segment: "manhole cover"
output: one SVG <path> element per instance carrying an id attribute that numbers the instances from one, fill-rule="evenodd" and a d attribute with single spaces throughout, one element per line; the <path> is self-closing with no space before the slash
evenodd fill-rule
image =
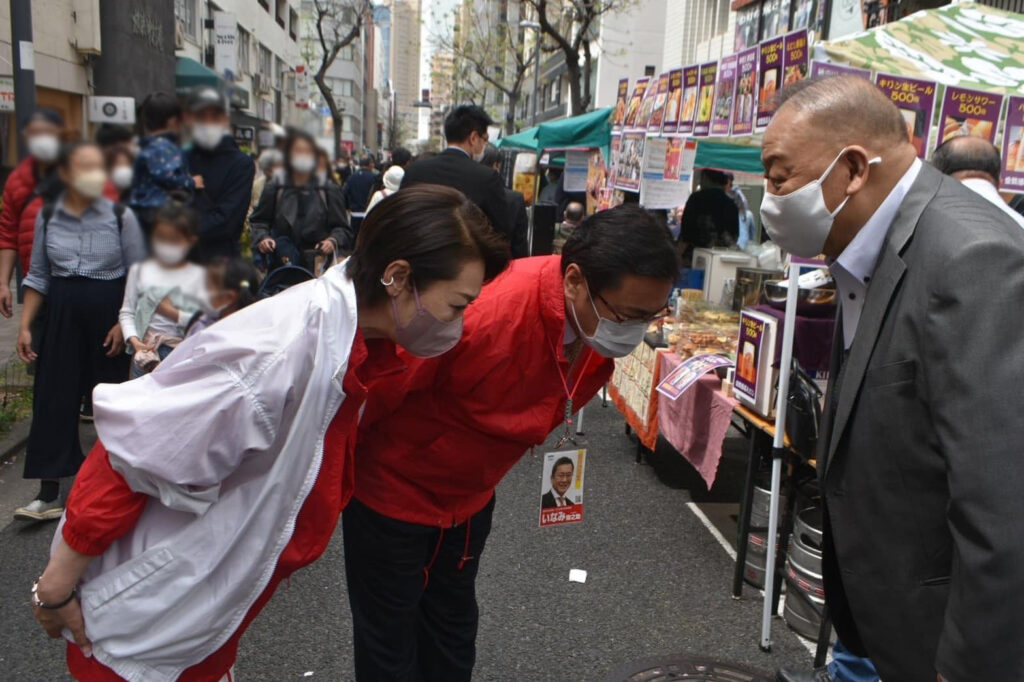
<path id="1" fill-rule="evenodd" d="M 627 664 L 605 678 L 603 682 L 672 682 L 682 680 L 698 682 L 774 682 L 774 676 L 750 667 L 700 656 L 676 654 L 668 656 L 644 659 Z"/>

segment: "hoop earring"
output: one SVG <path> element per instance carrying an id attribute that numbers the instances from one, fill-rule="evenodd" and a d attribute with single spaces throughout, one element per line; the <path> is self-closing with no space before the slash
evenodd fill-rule
<path id="1" fill-rule="evenodd" d="M 392 276 L 388 281 L 384 281 L 383 277 L 380 278 L 380 282 L 383 286 L 388 287 L 394 285 L 394 277 Z"/>

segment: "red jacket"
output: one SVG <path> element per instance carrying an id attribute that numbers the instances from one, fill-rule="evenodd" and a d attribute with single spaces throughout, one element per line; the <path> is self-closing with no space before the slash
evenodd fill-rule
<path id="1" fill-rule="evenodd" d="M 341 511 L 350 499 L 354 487 L 353 457 L 356 422 L 367 392 L 367 385 L 373 377 L 395 371 L 398 366 L 391 342 L 370 342 L 371 356 L 360 334 L 356 334 L 343 386 L 346 397 L 331 423 L 326 435 L 323 458 L 318 478 L 300 510 L 292 536 L 282 553 L 270 581 L 231 638 L 219 649 L 201 662 L 187 669 L 179 679 L 183 682 L 213 682 L 221 679 L 235 662 L 240 639 L 247 628 L 270 599 L 279 583 L 295 571 L 319 558 L 329 543 Z M 133 492 L 122 477 L 111 468 L 107 454 L 101 443 L 97 443 L 80 470 L 68 501 L 62 535 L 68 546 L 81 553 L 95 555 L 103 553 L 111 543 L 134 526 L 149 499 L 147 495 Z M 122 678 L 93 658 L 85 658 L 77 646 L 69 642 L 67 646 L 67 660 L 70 672 L 76 680 L 88 682 L 119 682 Z"/>
<path id="2" fill-rule="evenodd" d="M 410 370 L 375 384 L 360 426 L 356 460 L 356 498 L 379 513 L 405 522 L 444 527 L 460 524 L 485 506 L 499 481 L 531 446 L 542 444 L 551 431 L 563 425 L 566 394 L 560 374 L 570 372 L 563 347 L 566 320 L 560 256 L 514 260 L 506 273 L 485 287 L 481 297 L 466 310 L 463 339 L 454 350 L 436 359 L 422 360 L 399 351 Z M 574 411 L 590 400 L 610 378 L 615 364 L 584 348 L 574 375 L 567 378 L 571 388 L 581 376 L 574 400 Z"/>
<path id="3" fill-rule="evenodd" d="M 4 187 L 0 212 L 0 249 L 12 249 L 18 251 L 23 275 L 28 273 L 33 240 L 35 219 L 42 205 L 42 198 L 34 195 L 37 184 L 35 160 L 31 157 L 25 157 L 10 174 Z"/>

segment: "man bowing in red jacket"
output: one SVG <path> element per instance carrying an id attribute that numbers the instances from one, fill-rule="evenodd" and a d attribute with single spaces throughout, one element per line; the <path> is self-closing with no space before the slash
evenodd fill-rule
<path id="1" fill-rule="evenodd" d="M 529 448 L 542 443 L 554 428 L 565 428 L 567 414 L 586 404 L 611 377 L 615 357 L 625 356 L 641 343 L 650 322 L 663 313 L 680 266 L 669 232 L 638 207 L 623 206 L 592 215 L 575 230 L 559 255 L 516 260 L 465 312 L 463 341 L 441 358 L 422 360 L 403 355 L 409 371 L 375 385 L 363 416 L 357 445 L 355 498 L 343 514 L 347 582 L 354 623 L 356 676 L 361 681 L 396 680 L 469 681 L 474 666 L 478 611 L 474 590 L 477 568 L 491 524 L 495 486 Z"/>

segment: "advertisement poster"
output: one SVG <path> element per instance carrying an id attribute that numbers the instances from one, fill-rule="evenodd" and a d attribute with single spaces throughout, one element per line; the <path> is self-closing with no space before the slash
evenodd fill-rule
<path id="1" fill-rule="evenodd" d="M 700 65 L 700 83 L 696 116 L 692 135 L 699 137 L 705 136 L 709 134 L 713 110 L 715 86 L 718 65 L 716 61 Z"/>
<path id="2" fill-rule="evenodd" d="M 669 87 L 662 131 L 669 134 L 677 132 L 681 111 L 682 104 L 683 80 L 683 69 L 677 69 L 669 72 Z"/>
<path id="3" fill-rule="evenodd" d="M 766 128 L 772 117 L 776 108 L 775 99 L 776 94 L 781 85 L 784 47 L 784 38 L 780 37 L 762 43 L 759 48 L 760 52 L 757 109 L 755 120 L 755 129 L 760 130 Z"/>
<path id="4" fill-rule="evenodd" d="M 730 132 L 730 124 L 734 98 L 736 90 L 736 83 L 738 55 L 731 55 L 722 59 L 719 67 L 710 132 L 711 136 L 727 136 Z"/>
<path id="5" fill-rule="evenodd" d="M 770 399 L 772 391 L 772 364 L 774 360 L 774 344 L 777 322 L 775 318 L 745 309 L 740 315 L 740 324 L 734 383 L 734 393 L 737 398 L 763 415 L 770 413 Z"/>
<path id="6" fill-rule="evenodd" d="M 778 37 L 789 31 L 789 0 L 764 0 L 761 6 L 761 37 L 766 40 Z"/>
<path id="7" fill-rule="evenodd" d="M 624 78 L 619 81 L 613 121 L 613 131 L 617 132 L 621 130 L 625 119 L 628 96 L 629 78 Z"/>
<path id="8" fill-rule="evenodd" d="M 693 130 L 698 98 L 700 66 L 692 66 L 684 68 L 683 73 L 682 111 L 678 125 L 677 132 L 681 134 L 691 134 Z"/>
<path id="9" fill-rule="evenodd" d="M 720 367 L 731 367 L 734 363 L 729 358 L 719 355 L 696 355 L 684 361 L 662 380 L 657 387 L 657 391 L 672 400 L 676 400 L 699 380 L 705 374 Z"/>
<path id="10" fill-rule="evenodd" d="M 613 134 L 611 137 L 609 161 L 608 173 L 608 177 L 605 187 L 614 188 L 616 184 L 618 162 L 618 158 L 621 142 L 621 134 Z"/>
<path id="11" fill-rule="evenodd" d="M 880 73 L 876 75 L 875 83 L 899 108 L 907 127 L 907 131 L 920 159 L 924 159 L 933 115 L 937 85 L 933 82 Z"/>
<path id="12" fill-rule="evenodd" d="M 815 7 L 815 0 L 795 0 L 793 7 L 792 30 L 807 29 L 811 27 L 811 22 Z"/>
<path id="13" fill-rule="evenodd" d="M 638 193 L 641 183 L 641 172 L 646 134 L 642 132 L 629 132 L 622 134 L 616 167 L 615 188 Z"/>
<path id="14" fill-rule="evenodd" d="M 676 137 L 666 138 L 664 180 L 680 181 L 681 177 L 681 166 L 683 154 L 684 142 L 685 138 Z"/>
<path id="15" fill-rule="evenodd" d="M 534 198 L 534 190 L 536 178 L 535 172 L 537 161 L 537 154 L 524 152 L 517 155 L 514 162 L 513 181 L 513 189 L 523 194 L 525 200 L 527 205 L 532 205 Z"/>
<path id="16" fill-rule="evenodd" d="M 1007 114 L 1004 126 L 1004 136 L 1002 148 L 1002 158 L 1001 189 L 1008 191 L 1020 193 L 1024 192 L 1024 97 L 1017 97 L 1011 96 L 1008 100 Z"/>
<path id="17" fill-rule="evenodd" d="M 669 88 L 670 75 L 667 71 L 659 76 L 658 86 L 650 119 L 648 125 L 648 132 L 652 134 L 660 134 L 664 121 Z"/>
<path id="18" fill-rule="evenodd" d="M 734 45 L 733 52 L 739 52 L 751 47 L 757 47 L 758 32 L 760 13 L 760 9 L 758 5 L 754 4 L 735 11 L 736 21 Z"/>
<path id="19" fill-rule="evenodd" d="M 757 67 L 759 55 L 759 50 L 756 46 L 737 55 L 736 94 L 734 100 L 734 110 L 732 120 L 732 135 L 747 135 L 753 132 L 754 116 L 755 92 L 757 81 Z"/>
<path id="20" fill-rule="evenodd" d="M 681 182 L 678 178 L 680 174 L 679 164 L 682 160 L 682 138 L 668 138 L 660 137 L 648 139 L 645 146 L 645 155 L 643 169 L 643 180 L 640 192 L 639 203 L 647 209 L 672 209 L 684 204 L 689 195 L 689 183 Z M 675 168 L 669 168 L 669 163 L 675 164 Z M 677 179 L 668 179 L 673 175 Z M 674 144 L 678 151 L 672 149 Z"/>
<path id="21" fill-rule="evenodd" d="M 586 449 L 544 453 L 539 526 L 546 527 L 582 522 L 584 513 L 583 500 L 584 472 Z"/>
<path id="22" fill-rule="evenodd" d="M 964 136 L 982 137 L 993 144 L 1002 108 L 1003 96 L 998 94 L 947 86 L 944 94 L 940 118 L 941 134 L 936 143 L 937 147 L 952 137 Z"/>
<path id="23" fill-rule="evenodd" d="M 803 80 L 807 77 L 809 53 L 808 46 L 808 35 L 806 30 L 799 30 L 784 36 L 784 73 L 783 88 Z"/>
<path id="24" fill-rule="evenodd" d="M 822 61 L 813 61 L 811 64 L 811 78 L 826 77 L 849 75 L 861 77 L 870 80 L 871 78 L 871 72 L 866 69 L 840 65 Z"/>
<path id="25" fill-rule="evenodd" d="M 626 128 L 634 127 L 640 111 L 641 103 L 644 97 L 650 79 L 645 77 L 637 80 L 627 106 L 623 126 Z"/>
<path id="26" fill-rule="evenodd" d="M 238 25 L 234 13 L 215 11 L 214 16 L 214 59 L 215 69 L 218 74 L 225 77 L 229 82 L 233 82 L 238 74 L 237 62 L 238 46 Z"/>
<path id="27" fill-rule="evenodd" d="M 864 30 L 865 24 L 862 4 L 862 0 L 834 0 L 832 4 L 827 34 L 830 40 L 836 40 Z"/>
<path id="28" fill-rule="evenodd" d="M 591 215 L 596 211 L 599 191 L 607 186 L 608 176 L 608 171 L 604 157 L 600 150 L 590 150 L 587 163 L 587 171 L 586 190 L 587 196 L 586 207 L 587 215 Z"/>
<path id="29" fill-rule="evenodd" d="M 641 104 L 640 111 L 637 117 L 635 125 L 636 129 L 646 130 L 649 124 L 653 110 L 659 87 L 659 78 L 651 78 L 648 83 Z"/>
<path id="30" fill-rule="evenodd" d="M 582 149 L 584 150 L 567 150 L 565 154 L 565 165 L 563 175 L 563 181 L 564 191 L 569 192 L 584 192 L 587 188 L 589 169 L 589 164 L 590 150 Z"/>

